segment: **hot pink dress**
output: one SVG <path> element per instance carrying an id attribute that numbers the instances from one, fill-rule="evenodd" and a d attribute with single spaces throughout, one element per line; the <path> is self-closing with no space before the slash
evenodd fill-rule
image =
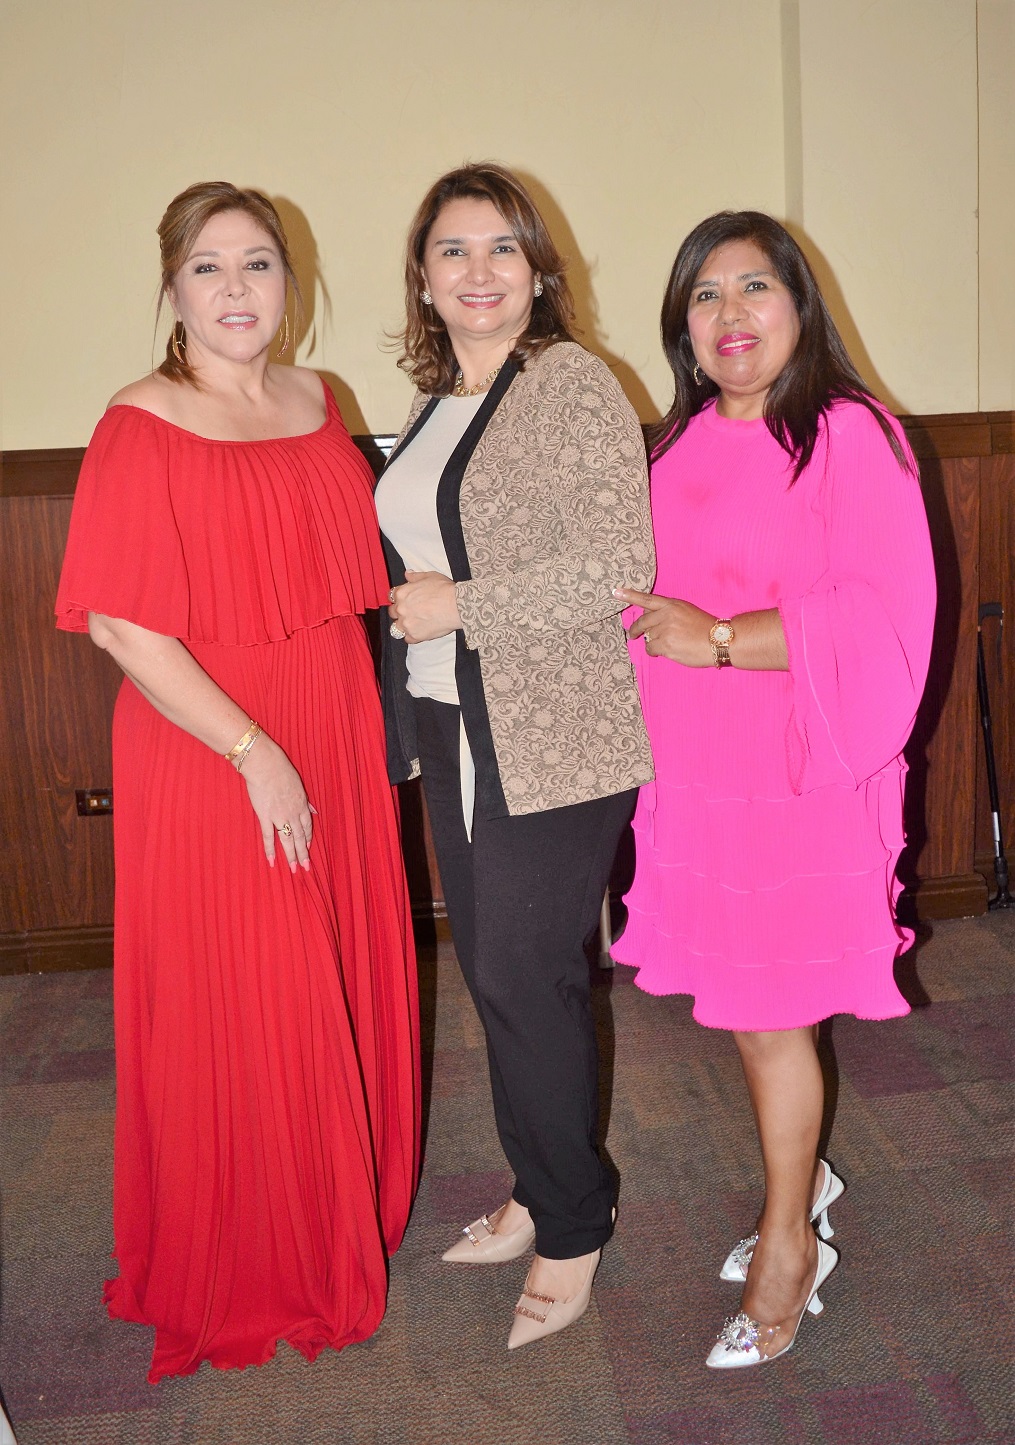
<path id="1" fill-rule="evenodd" d="M 778 606 L 788 644 L 789 672 L 687 667 L 646 653 L 641 640 L 631 644 L 656 765 L 657 781 L 641 790 L 634 821 L 638 857 L 627 930 L 613 951 L 617 960 L 638 967 L 637 984 L 651 994 L 692 993 L 696 1020 L 711 1027 L 760 1031 L 809 1025 L 840 1011 L 880 1019 L 909 1011 L 893 979 L 893 959 L 912 937 L 895 923 L 896 863 L 903 844 L 904 745 L 910 733 L 926 677 L 934 619 L 935 580 L 927 525 L 918 480 L 900 467 L 872 415 L 858 403 L 839 403 L 828 414 L 809 465 L 791 488 L 791 461 L 763 422 L 725 420 L 709 405 L 652 469 L 652 503 L 659 567 L 655 592 L 688 600 L 717 617 Z"/>

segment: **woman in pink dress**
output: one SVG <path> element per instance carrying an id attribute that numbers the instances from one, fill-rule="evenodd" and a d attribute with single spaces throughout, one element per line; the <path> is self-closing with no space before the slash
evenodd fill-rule
<path id="1" fill-rule="evenodd" d="M 731 1250 L 721 1277 L 744 1282 L 740 1312 L 728 1319 L 706 1362 L 717 1369 L 774 1360 L 791 1346 L 804 1311 L 820 1312 L 819 1288 L 837 1263 L 826 1212 L 844 1186 L 817 1152 L 823 1105 L 816 1025 L 838 1011 L 881 1020 L 909 1011 L 893 980 L 893 962 L 912 937 L 895 922 L 895 866 L 903 844 L 904 747 L 926 680 L 936 599 L 931 549 L 915 464 L 900 427 L 874 399 L 849 361 L 804 255 L 781 225 L 759 212 L 726 212 L 700 223 L 682 243 L 672 271 L 662 313 L 663 343 L 676 380 L 673 405 L 650 437 L 658 574 L 654 594 L 622 589 L 620 597 L 642 610 L 629 630 L 658 780 L 641 791 L 635 819 L 637 863 L 627 930 L 614 954 L 639 969 L 637 984 L 653 994 L 691 993 L 698 1022 L 732 1031 L 741 1057 L 763 1155 L 766 1194 L 755 1233 Z"/>

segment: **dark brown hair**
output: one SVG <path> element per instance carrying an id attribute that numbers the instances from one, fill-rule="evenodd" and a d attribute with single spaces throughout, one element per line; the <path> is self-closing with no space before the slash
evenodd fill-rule
<path id="1" fill-rule="evenodd" d="M 397 363 L 424 394 L 446 396 L 452 391 L 458 368 L 448 332 L 435 307 L 423 304 L 421 296 L 426 287 L 423 260 L 427 238 L 441 210 L 451 201 L 466 198 L 491 201 L 510 228 L 532 270 L 540 276 L 544 293 L 534 300 L 529 324 L 510 355 L 522 366 L 551 343 L 573 339 L 574 303 L 566 279 L 566 263 L 557 250 L 529 192 L 509 170 L 491 161 L 465 165 L 440 177 L 427 192 L 411 224 L 406 245 L 405 272 L 406 326 L 396 337 L 404 349 Z"/>
<path id="2" fill-rule="evenodd" d="M 698 224 L 680 246 L 668 282 L 661 315 L 662 345 L 674 375 L 675 397 L 663 420 L 647 429 L 651 457 L 658 460 L 679 437 L 694 416 L 720 391 L 707 375 L 699 386 L 694 379 L 695 360 L 686 319 L 695 281 L 707 258 L 716 248 L 732 241 L 752 241 L 764 254 L 793 299 L 801 330 L 793 355 L 770 388 L 764 403 L 764 418 L 772 435 L 794 460 L 794 483 L 812 456 L 823 413 L 837 400 L 850 400 L 865 406 L 875 419 L 902 468 L 909 470 L 909 461 L 882 410 L 855 369 L 823 299 L 807 258 L 787 230 L 771 216 L 755 211 L 721 211 Z"/>
<path id="3" fill-rule="evenodd" d="M 278 249 L 285 274 L 295 296 L 298 315 L 301 298 L 283 226 L 277 210 L 268 198 L 256 190 L 240 189 L 228 182 L 218 181 L 192 184 L 171 201 L 158 227 L 160 243 L 162 275 L 156 322 L 157 328 L 163 304 L 176 276 L 190 254 L 203 228 L 214 215 L 229 211 L 242 211 L 270 236 Z M 174 382 L 187 382 L 198 387 L 199 382 L 186 354 L 184 329 L 174 326 L 166 345 L 166 356 L 157 371 Z M 172 348 L 175 335 L 183 353 L 183 360 L 179 360 Z"/>

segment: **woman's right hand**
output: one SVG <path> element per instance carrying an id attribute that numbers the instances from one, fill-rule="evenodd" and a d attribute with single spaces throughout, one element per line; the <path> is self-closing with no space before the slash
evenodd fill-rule
<path id="1" fill-rule="evenodd" d="M 299 774 L 281 747 L 262 731 L 250 749 L 241 771 L 247 786 L 249 798 L 259 823 L 266 857 L 270 866 L 274 866 L 276 854 L 276 837 L 281 846 L 291 871 L 295 873 L 297 864 L 309 870 L 309 849 L 312 839 L 314 810 L 308 799 Z M 292 833 L 284 832 L 287 824 Z"/>
<path id="2" fill-rule="evenodd" d="M 619 587 L 614 589 L 614 595 L 626 604 L 644 609 L 627 632 L 632 639 L 643 637 L 648 655 L 664 657 L 688 667 L 712 666 L 714 661 L 709 640 L 709 632 L 715 618 L 685 600 Z"/>

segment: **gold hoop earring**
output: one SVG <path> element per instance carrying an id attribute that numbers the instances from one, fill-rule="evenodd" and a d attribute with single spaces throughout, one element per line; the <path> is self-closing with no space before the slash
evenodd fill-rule
<path id="1" fill-rule="evenodd" d="M 177 362 L 181 365 L 186 365 L 186 359 L 182 353 L 186 348 L 186 333 L 182 321 L 177 320 L 174 324 L 171 341 L 171 347 Z"/>
<path id="2" fill-rule="evenodd" d="M 284 313 L 283 320 L 284 339 L 282 341 L 278 354 L 280 356 L 284 355 L 288 350 L 290 343 L 290 333 L 288 317 L 287 313 Z"/>
<path id="3" fill-rule="evenodd" d="M 692 374 L 696 385 L 700 386 L 704 384 L 705 377 L 698 363 L 695 362 L 693 367 Z"/>

